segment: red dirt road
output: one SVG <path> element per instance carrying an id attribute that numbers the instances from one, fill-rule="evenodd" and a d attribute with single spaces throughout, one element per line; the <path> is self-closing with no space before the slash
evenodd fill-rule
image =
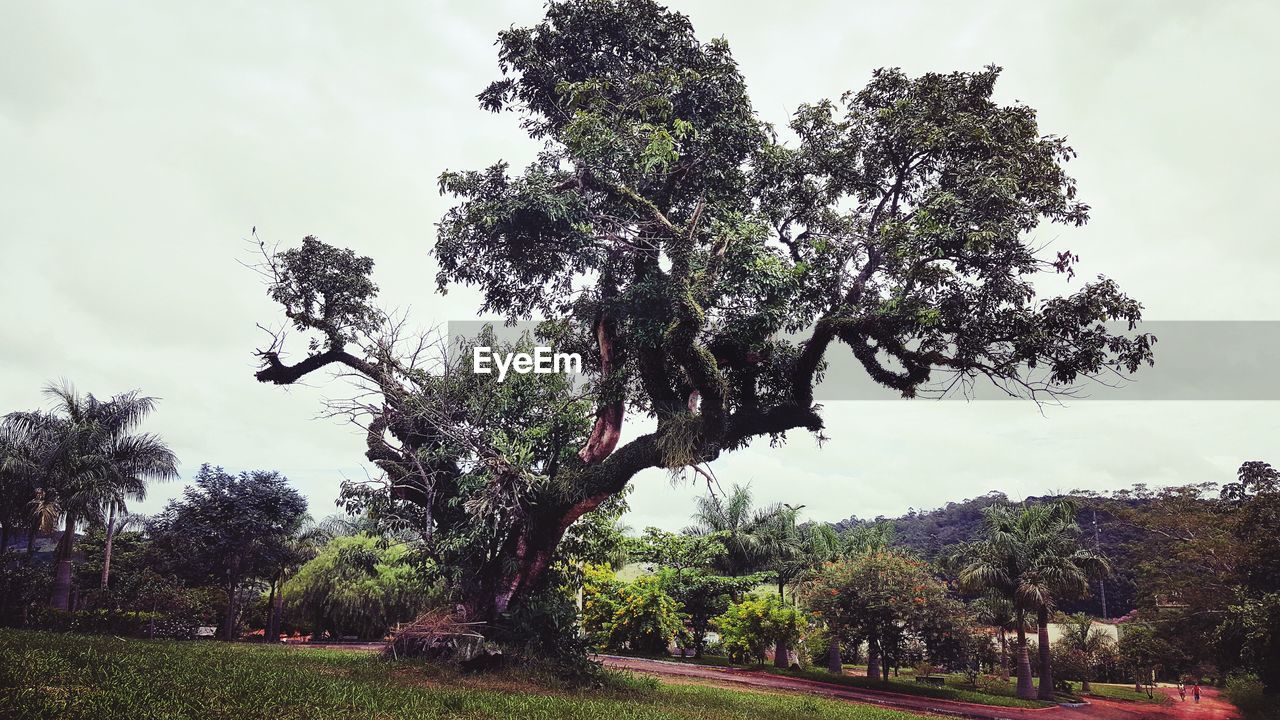
<path id="1" fill-rule="evenodd" d="M 1232 706 L 1219 698 L 1215 690 L 1204 690 L 1201 703 L 1179 702 L 1173 689 L 1162 689 L 1174 697 L 1171 703 L 1156 705 L 1091 698 L 1089 706 L 1076 708 L 1058 707 L 1032 709 L 996 707 L 843 686 L 743 669 L 714 667 L 675 662 L 613 656 L 599 656 L 606 666 L 691 682 L 704 682 L 708 684 L 744 686 L 769 691 L 822 696 L 833 699 L 869 704 L 938 716 L 971 718 L 982 720 L 1234 720 L 1239 716 Z"/>

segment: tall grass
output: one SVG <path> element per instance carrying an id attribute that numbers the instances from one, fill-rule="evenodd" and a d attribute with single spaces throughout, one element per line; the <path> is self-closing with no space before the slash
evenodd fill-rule
<path id="1" fill-rule="evenodd" d="M 768 717 L 772 720 L 911 720 L 918 715 L 815 698 L 724 690 L 710 687 L 660 685 L 617 675 L 607 689 L 574 690 L 529 674 L 467 676 L 410 661 L 389 661 L 364 653 L 207 642 L 155 641 L 28 631 L 0 630 L 0 718 L 80 720 L 218 718 L 230 720 L 398 720 L 438 718 L 472 718 L 641 720 L 675 718 L 693 720 Z"/>

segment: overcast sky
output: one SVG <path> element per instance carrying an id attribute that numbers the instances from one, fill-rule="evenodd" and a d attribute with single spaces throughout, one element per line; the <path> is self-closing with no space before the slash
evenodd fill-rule
<path id="1" fill-rule="evenodd" d="M 284 390 L 255 383 L 253 350 L 264 338 L 254 325 L 279 320 L 257 277 L 239 265 L 252 225 L 265 240 L 291 245 L 309 233 L 373 257 L 384 302 L 407 309 L 423 327 L 474 317 L 475 293 L 434 294 L 433 225 L 449 204 L 435 189 L 441 170 L 481 168 L 502 157 L 520 167 L 536 149 L 509 116 L 482 112 L 473 96 L 498 74 L 493 39 L 500 28 L 537 21 L 542 5 L 534 2 L 93 2 L 0 0 L 0 412 L 42 406 L 41 385 L 61 376 L 100 396 L 135 388 L 164 399 L 147 428 L 163 435 L 180 455 L 184 479 L 206 461 L 233 469 L 278 468 L 308 496 L 315 516 L 329 514 L 342 476 L 364 477 L 362 437 L 351 428 L 315 418 L 321 397 L 342 392 L 335 384 Z M 673 2 L 691 17 L 701 37 L 727 37 L 764 119 L 783 125 L 796 105 L 862 87 L 874 67 L 899 66 L 912 73 L 1004 66 L 998 98 L 1036 106 L 1043 131 L 1068 135 L 1081 157 L 1069 166 L 1094 214 L 1086 229 L 1045 229 L 1043 237 L 1080 254 L 1083 275 L 1107 274 L 1144 303 L 1152 320 L 1280 319 L 1280 244 L 1274 220 L 1280 163 L 1276 133 L 1279 5 L 1273 2 L 874 2 L 753 3 Z M 1228 480 L 1243 459 L 1280 460 L 1280 405 L 1274 402 L 1089 402 L 1041 411 L 1028 402 L 829 402 L 825 448 L 801 435 L 780 451 L 763 442 L 714 464 L 722 484 L 750 482 L 760 500 L 805 504 L 807 517 L 823 520 L 896 514 L 998 490 L 1017 496 L 1067 489 Z M 702 487 L 674 484 L 656 471 L 638 476 L 628 524 L 680 528 Z M 182 486 L 157 486 L 141 510 L 155 511 Z"/>

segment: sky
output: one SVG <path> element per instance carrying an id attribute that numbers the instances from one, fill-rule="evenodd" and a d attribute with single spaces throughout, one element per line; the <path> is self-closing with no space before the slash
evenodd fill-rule
<path id="1" fill-rule="evenodd" d="M 542 15 L 538 2 L 229 2 L 0 0 L 0 412 L 44 406 L 41 386 L 62 377 L 101 397 L 133 388 L 163 399 L 145 429 L 161 434 L 179 455 L 185 480 L 205 461 L 232 469 L 278 469 L 308 497 L 314 516 L 330 514 L 342 478 L 364 478 L 363 439 L 355 428 L 317 417 L 323 398 L 342 396 L 342 385 L 322 380 L 287 390 L 254 382 L 255 350 L 266 338 L 256 326 L 280 320 L 258 277 L 240 264 L 251 259 L 250 230 L 287 247 L 309 234 L 373 257 L 382 299 L 425 328 L 474 317 L 478 295 L 462 287 L 443 297 L 435 293 L 434 224 L 451 204 L 435 187 L 441 170 L 482 168 L 501 158 L 521 167 L 537 149 L 510 116 L 481 112 L 474 95 L 498 75 L 493 39 L 502 28 L 533 23 Z M 1276 2 L 796 2 L 785 12 L 774 2 L 673 2 L 704 38 L 727 37 L 762 118 L 783 126 L 796 106 L 862 87 L 876 67 L 898 66 L 911 73 L 1003 66 L 996 99 L 1037 107 L 1042 131 L 1068 136 L 1080 156 L 1068 166 L 1094 213 L 1084 229 L 1046 228 L 1040 238 L 1080 254 L 1080 273 L 1113 277 L 1157 320 L 1280 320 L 1280 239 L 1273 221 L 1280 153 L 1273 125 L 1279 98 Z M 1270 401 L 1083 402 L 1043 409 L 1031 403 L 891 401 L 827 402 L 825 446 L 799 434 L 780 450 L 761 441 L 712 465 L 721 485 L 750 484 L 758 501 L 802 504 L 811 520 L 890 516 L 996 491 L 1015 497 L 1057 491 L 1229 480 L 1242 460 L 1280 460 L 1280 404 Z M 635 478 L 628 525 L 681 528 L 706 487 L 651 470 Z M 181 491 L 182 482 L 157 485 L 136 510 L 152 513 Z"/>

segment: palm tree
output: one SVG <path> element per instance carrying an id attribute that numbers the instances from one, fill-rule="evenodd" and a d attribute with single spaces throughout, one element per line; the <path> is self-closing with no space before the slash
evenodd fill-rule
<path id="1" fill-rule="evenodd" d="M 1082 548 L 1078 540 L 1079 528 L 1075 521 L 1076 506 L 1067 500 L 1016 509 L 1004 506 L 992 506 L 984 509 L 984 530 L 982 538 L 959 547 L 960 583 L 967 590 L 1004 597 L 1012 603 L 1018 640 L 1018 697 L 1052 700 L 1054 690 L 1048 632 L 1049 615 L 1059 599 L 1081 597 L 1088 592 L 1090 579 L 1104 576 L 1110 570 L 1106 560 L 1090 550 Z M 1039 639 L 1039 660 L 1040 674 L 1038 692 L 1033 691 L 1025 632 L 1027 615 L 1035 613 Z"/>
<path id="2" fill-rule="evenodd" d="M 880 520 L 875 522 L 858 524 L 845 530 L 839 537 L 839 553 L 841 557 L 851 558 L 885 550 L 891 545 L 895 531 L 895 527 L 892 521 Z"/>
<path id="3" fill-rule="evenodd" d="M 54 498 L 47 495 L 41 486 L 40 459 L 44 455 L 43 437 L 23 431 L 18 424 L 5 418 L 0 423 L 0 550 L 7 549 L 12 529 L 21 524 L 27 527 L 27 563 L 31 560 L 36 534 L 42 530 L 50 530 L 61 513 Z"/>
<path id="4" fill-rule="evenodd" d="M 1091 674 L 1099 656 L 1113 646 L 1113 640 L 1110 635 L 1093 625 L 1093 618 L 1081 613 L 1077 613 L 1066 618 L 1060 643 L 1070 652 L 1077 654 L 1082 660 L 1081 665 L 1082 679 L 1081 690 L 1085 693 L 1091 692 Z"/>
<path id="5" fill-rule="evenodd" d="M 46 492 L 51 488 L 64 518 L 64 532 L 55 552 L 56 567 L 51 607 L 69 610 L 73 548 L 77 523 L 82 520 L 103 522 L 104 509 L 109 514 L 105 522 L 108 528 L 104 557 L 104 581 L 110 562 L 111 544 L 116 512 L 125 510 L 125 502 L 145 497 L 147 479 L 171 479 L 177 475 L 175 455 L 157 436 L 133 431 L 155 407 L 156 399 L 129 392 L 101 401 L 91 394 L 81 395 L 68 383 L 46 386 L 45 393 L 54 400 L 54 413 L 30 412 L 11 413 L 7 418 L 20 433 L 42 439 L 44 450 L 40 459 L 40 468 L 47 485 Z"/>
<path id="6" fill-rule="evenodd" d="M 996 594 L 988 594 L 974 601 L 971 606 L 978 621 L 997 630 L 1000 650 L 1000 660 L 1002 671 L 1002 677 L 1006 682 L 1010 674 L 1006 633 L 1013 628 L 1016 621 L 1016 614 L 1012 602 L 1008 599 Z"/>
<path id="7" fill-rule="evenodd" d="M 762 528 L 771 518 L 770 507 L 760 511 L 753 508 L 750 487 L 734 484 L 726 496 L 711 494 L 697 499 L 693 518 L 694 524 L 685 531 L 689 534 L 700 535 L 719 533 L 728 552 L 717 564 L 717 569 L 725 574 L 734 576 L 746 574 L 756 567 L 761 557 L 762 547 Z"/>
<path id="8" fill-rule="evenodd" d="M 103 525 L 105 539 L 102 569 L 100 579 L 100 591 L 108 590 L 112 553 L 113 541 L 118 534 L 132 528 L 141 528 L 145 526 L 149 519 L 146 515 L 130 512 L 126 508 L 118 507 L 113 501 L 109 516 Z"/>

